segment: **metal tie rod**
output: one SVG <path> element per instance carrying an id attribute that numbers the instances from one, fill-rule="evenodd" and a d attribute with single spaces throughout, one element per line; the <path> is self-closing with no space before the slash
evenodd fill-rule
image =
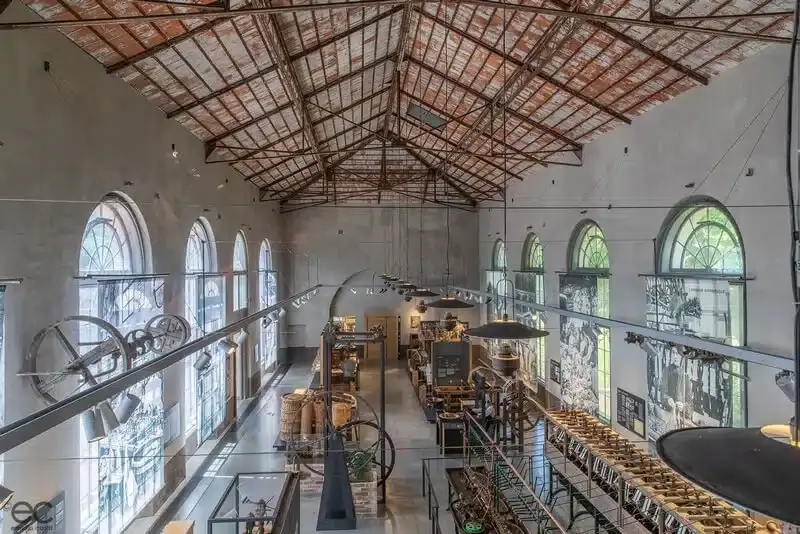
<path id="1" fill-rule="evenodd" d="M 80 414 L 90 408 L 125 391 L 132 386 L 144 380 L 257 320 L 306 295 L 320 287 L 316 285 L 283 300 L 272 306 L 261 310 L 178 348 L 158 358 L 128 371 L 123 374 L 61 401 L 20 420 L 0 428 L 0 455 L 44 433 L 50 429 Z"/>

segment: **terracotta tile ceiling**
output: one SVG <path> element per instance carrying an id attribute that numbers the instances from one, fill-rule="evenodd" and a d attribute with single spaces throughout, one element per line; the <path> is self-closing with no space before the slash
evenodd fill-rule
<path id="1" fill-rule="evenodd" d="M 234 1 L 230 4 L 176 4 L 162 0 L 25 0 L 45 20 L 70 22 L 59 29 L 88 53 L 206 143 L 207 161 L 230 165 L 261 190 L 261 199 L 279 199 L 285 208 L 348 200 L 423 199 L 462 207 L 501 197 L 504 180 L 521 180 L 549 165 L 581 165 L 581 147 L 602 133 L 628 123 L 653 106 L 690 89 L 770 44 L 768 35 L 787 42 L 791 28 L 790 3 L 776 0 L 659 0 L 652 6 L 645 0 L 517 0 L 508 7 L 481 0 L 448 3 L 384 1 L 308 9 L 309 0 Z M 72 22 L 125 17 L 124 22 Z M 248 10 L 246 14 L 215 13 L 211 10 Z M 296 5 L 282 10 L 261 9 Z"/>

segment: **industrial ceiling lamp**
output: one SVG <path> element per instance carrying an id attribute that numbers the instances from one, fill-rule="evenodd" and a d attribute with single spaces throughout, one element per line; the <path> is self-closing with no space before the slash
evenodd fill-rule
<path id="1" fill-rule="evenodd" d="M 447 234 L 446 247 L 446 269 L 444 275 L 444 285 L 443 290 L 446 295 L 432 302 L 428 303 L 428 307 L 432 308 L 447 309 L 461 309 L 472 308 L 473 305 L 460 300 L 450 295 L 451 283 L 450 256 L 450 208 L 446 206 L 446 230 Z M 449 143 L 445 143 L 445 152 L 444 156 L 442 174 L 447 176 L 447 165 L 449 161 L 449 156 L 448 151 Z M 447 53 L 448 49 L 445 44 L 445 69 L 449 73 L 449 65 Z M 451 100 L 448 96 L 445 100 L 445 112 L 448 112 L 448 107 Z M 448 89 L 448 81 L 445 77 L 445 94 L 447 97 Z M 446 124 L 445 136 L 447 136 L 448 129 Z M 445 11 L 447 8 L 447 4 L 445 4 Z"/>
<path id="2" fill-rule="evenodd" d="M 141 403 L 141 399 L 137 396 L 127 392 L 122 395 L 115 411 L 115 414 L 120 424 L 125 424 L 132 416 Z"/>
<path id="3" fill-rule="evenodd" d="M 212 356 L 210 352 L 204 350 L 197 359 L 193 365 L 197 371 L 202 371 L 207 368 L 210 364 L 212 360 Z"/>
<path id="4" fill-rule="evenodd" d="M 674 430 L 663 435 L 657 441 L 657 453 L 667 465 L 692 482 L 718 496 L 739 506 L 792 525 L 800 526 L 800 507 L 797 502 L 800 491 L 800 391 L 795 382 L 800 376 L 800 286 L 798 282 L 797 253 L 800 242 L 793 170 L 795 164 L 796 144 L 792 125 L 794 118 L 798 27 L 800 27 L 800 2 L 796 1 L 789 61 L 786 145 L 785 158 L 787 192 L 791 234 L 790 259 L 791 297 L 794 304 L 794 372 L 782 372 L 775 376 L 776 384 L 794 403 L 794 416 L 787 425 L 772 425 L 760 428 L 686 428 Z"/>
<path id="5" fill-rule="evenodd" d="M 108 400 L 102 402 L 98 405 L 97 410 L 102 419 L 103 425 L 107 432 L 111 432 L 120 426 L 120 423 Z"/>
<path id="6" fill-rule="evenodd" d="M 507 262 L 503 264 L 503 277 L 498 284 L 504 284 L 504 294 L 509 295 L 507 288 L 511 286 L 512 318 L 508 317 L 507 308 L 508 302 L 506 296 L 502 300 L 502 315 L 499 320 L 495 320 L 487 324 L 466 330 L 465 334 L 471 337 L 500 340 L 515 340 L 539 338 L 549 335 L 547 331 L 530 327 L 514 320 L 514 285 L 507 277 Z M 503 161 L 503 220 L 504 226 L 503 239 L 507 244 L 507 185 L 508 181 L 507 162 L 507 152 L 504 152 Z M 505 112 L 505 106 L 503 112 L 503 141 L 506 146 L 507 133 Z M 503 47 L 504 53 L 506 48 L 506 34 L 503 33 Z M 504 80 L 506 73 L 506 62 L 503 62 Z M 493 131 L 489 139 L 495 138 Z M 503 11 L 503 17 L 505 17 L 507 12 Z M 491 301 L 487 298 L 487 304 Z"/>
<path id="7" fill-rule="evenodd" d="M 234 354 L 239 346 L 238 344 L 227 338 L 222 338 L 217 344 L 217 346 L 228 354 Z"/>

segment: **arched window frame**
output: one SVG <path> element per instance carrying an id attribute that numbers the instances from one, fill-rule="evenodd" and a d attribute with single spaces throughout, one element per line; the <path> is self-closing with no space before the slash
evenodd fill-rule
<path id="1" fill-rule="evenodd" d="M 186 316 L 192 326 L 192 338 L 197 339 L 205 333 L 221 328 L 225 322 L 225 310 L 224 279 L 217 274 L 218 257 L 213 229 L 205 218 L 200 217 L 193 223 L 187 240 L 185 262 L 185 289 L 184 293 Z M 197 356 L 185 358 L 185 400 L 184 427 L 186 435 L 197 429 L 198 446 L 213 433 L 214 429 L 224 416 L 225 353 L 218 345 L 206 350 L 212 354 L 212 363 L 200 372 L 193 367 Z"/>
<path id="2" fill-rule="evenodd" d="M 261 241 L 259 252 L 259 299 L 260 309 L 264 309 L 277 303 L 277 274 L 273 268 L 272 250 L 268 238 Z M 262 321 L 259 356 L 263 380 L 268 373 L 274 371 L 277 363 L 278 339 L 278 320 L 269 320 L 266 326 Z"/>
<path id="3" fill-rule="evenodd" d="M 521 265 L 521 270 L 515 277 L 516 290 L 524 292 L 520 295 L 520 301 L 527 301 L 544 305 L 545 301 L 544 284 L 544 272 L 543 249 L 538 235 L 532 232 L 527 235 L 522 248 Z M 527 343 L 534 356 L 527 362 L 529 376 L 543 383 L 546 377 L 546 337 L 540 337 Z M 535 313 L 532 326 L 542 329 L 546 326 L 541 318 L 541 314 Z"/>
<path id="4" fill-rule="evenodd" d="M 246 237 L 242 231 L 238 231 L 234 242 L 233 259 L 233 310 L 236 311 L 248 308 L 248 280 L 247 273 L 248 263 Z"/>
<path id="5" fill-rule="evenodd" d="M 674 207 L 665 219 L 658 236 L 658 262 L 656 266 L 656 283 L 665 283 L 664 278 L 727 281 L 729 290 L 728 312 L 731 334 L 724 342 L 740 346 L 746 344 L 746 324 L 747 320 L 746 297 L 746 256 L 741 233 L 735 220 L 727 208 L 714 198 L 706 196 L 696 196 L 684 199 Z M 747 427 L 747 379 L 747 367 L 746 362 L 727 359 L 724 364 L 730 381 L 731 425 L 737 427 Z M 710 238 L 707 244 L 717 248 L 721 243 L 723 236 L 728 239 L 731 246 L 726 250 L 713 252 L 712 258 L 718 257 L 723 263 L 715 267 L 716 262 L 702 267 L 687 266 L 686 245 L 691 238 L 710 229 L 718 234 L 718 238 Z M 730 259 L 728 263 L 724 262 L 726 257 Z"/>
<path id="6" fill-rule="evenodd" d="M 487 305 L 487 315 L 488 321 L 492 321 L 499 317 L 503 309 L 503 299 L 508 291 L 507 284 L 501 283 L 504 271 L 507 271 L 507 251 L 505 243 L 500 237 L 494 242 L 489 270 L 487 273 L 487 291 L 492 293 L 496 296 L 495 300 Z"/>
<path id="7" fill-rule="evenodd" d="M 131 275 L 152 273 L 152 263 L 149 236 L 145 222 L 133 200 L 121 193 L 112 193 L 103 197 L 90 215 L 82 236 L 78 257 L 80 276 L 103 275 L 103 280 L 82 278 L 79 285 L 80 314 L 94 316 L 107 320 L 124 334 L 132 329 L 144 328 L 148 320 L 162 311 L 158 293 L 163 290 L 163 280 L 150 277 L 132 280 Z M 132 521 L 148 500 L 154 496 L 164 484 L 164 466 L 162 458 L 150 471 L 146 479 L 137 481 L 145 490 L 145 494 L 133 502 L 122 505 L 101 507 L 101 464 L 107 464 L 110 470 L 107 476 L 121 478 L 122 487 L 126 487 L 126 478 L 134 476 L 127 465 L 135 449 L 147 443 L 132 442 L 113 436 L 104 440 L 88 443 L 81 431 L 80 439 L 81 459 L 79 484 L 80 498 L 80 531 L 84 533 L 121 531 Z M 123 433 L 128 429 L 136 427 L 138 421 L 147 421 L 149 412 L 163 410 L 163 390 L 160 373 L 132 387 L 131 392 L 141 398 L 143 402 L 128 422 L 112 432 Z M 157 424 L 142 434 L 148 437 L 146 441 L 163 439 L 163 425 Z M 93 328 L 81 326 L 78 334 L 80 338 L 92 339 L 97 334 Z"/>
<path id="8" fill-rule="evenodd" d="M 593 307 L 594 316 L 610 318 L 610 253 L 605 235 L 601 228 L 595 221 L 587 219 L 577 224 L 569 240 L 567 264 L 569 274 L 595 278 L 596 285 L 596 302 Z M 604 423 L 610 423 L 611 419 L 612 392 L 611 383 L 611 329 L 600 325 L 594 324 L 590 330 L 596 338 L 597 362 L 597 380 L 598 416 Z"/>
<path id="9" fill-rule="evenodd" d="M 507 253 L 505 244 L 502 239 L 498 238 L 494 244 L 492 254 L 491 269 L 495 271 L 501 271 L 505 268 L 507 268 Z"/>

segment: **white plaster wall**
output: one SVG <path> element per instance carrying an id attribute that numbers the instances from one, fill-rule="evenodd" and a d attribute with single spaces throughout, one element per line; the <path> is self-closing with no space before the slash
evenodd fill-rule
<path id="1" fill-rule="evenodd" d="M 746 256 L 746 271 L 756 279 L 747 284 L 747 345 L 786 355 L 792 354 L 792 307 L 789 276 L 789 242 L 784 169 L 786 95 L 770 121 L 779 97 L 769 99 L 785 85 L 788 66 L 787 50 L 774 46 L 714 79 L 708 87 L 693 90 L 636 118 L 630 126 L 621 127 L 584 147 L 583 167 L 553 167 L 537 170 L 533 178 L 513 184 L 509 191 L 508 238 L 509 269 L 519 268 L 523 241 L 529 230 L 538 233 L 544 247 L 546 298 L 548 305 L 558 306 L 558 271 L 566 271 L 567 243 L 576 224 L 587 217 L 598 222 L 609 243 L 611 267 L 611 314 L 614 319 L 644 324 L 645 305 L 644 282 L 639 273 L 653 273 L 653 243 L 669 210 L 682 199 L 693 194 L 712 196 L 727 205 L 741 230 Z M 774 370 L 751 365 L 748 397 L 750 426 L 787 421 L 792 408 L 774 385 Z M 612 415 L 615 409 L 617 386 L 646 398 L 646 357 L 641 350 L 624 342 L 625 332 L 617 329 L 612 333 Z M 502 230 L 502 209 L 480 210 L 480 264 L 488 268 L 494 241 Z M 547 359 L 559 359 L 558 317 L 551 317 Z M 753 168 L 753 176 L 745 176 L 747 168 Z M 684 187 L 694 181 L 695 188 Z"/>
<path id="2" fill-rule="evenodd" d="M 408 276 L 415 282 L 419 279 L 420 263 L 420 228 L 422 228 L 422 256 L 424 264 L 424 283 L 436 288 L 442 285 L 442 276 L 446 268 L 447 209 L 430 204 L 423 208 L 421 224 L 419 205 L 410 204 L 408 208 L 408 232 L 406 228 L 405 205 L 397 207 L 380 206 L 318 207 L 292 212 L 282 216 L 287 239 L 294 253 L 294 287 L 304 287 L 307 279 L 304 254 L 308 254 L 314 263 L 319 260 L 320 284 L 338 285 L 361 270 L 368 270 L 350 282 L 354 285 L 372 285 L 374 273 L 379 274 L 392 270 L 398 276 L 406 274 L 406 252 L 408 248 Z M 454 285 L 478 284 L 477 257 L 477 213 L 450 209 L 450 264 Z M 376 295 L 366 295 L 364 287 L 357 289 L 357 296 L 345 289 L 337 303 L 336 314 L 357 316 L 357 328 L 364 328 L 364 314 L 401 316 L 401 344 L 408 343 L 409 316 L 418 314 L 413 308 L 417 300 L 407 304 L 395 293 L 378 294 L 377 289 L 382 286 L 382 280 L 375 278 Z M 316 298 L 299 310 L 289 307 L 288 324 L 306 324 L 305 347 L 319 346 L 319 335 L 328 317 L 329 306 L 336 288 L 324 288 Z M 438 319 L 437 311 L 429 310 L 422 320 Z M 468 311 L 458 316 L 474 323 L 477 319 Z M 317 270 L 314 266 L 311 275 L 314 284 Z"/>
<path id="3" fill-rule="evenodd" d="M 44 407 L 25 380 L 16 376 L 31 339 L 41 327 L 78 312 L 76 275 L 79 243 L 89 214 L 104 194 L 118 190 L 132 197 L 143 213 L 151 239 L 154 271 L 170 273 L 165 289 L 167 312 L 183 313 L 183 277 L 185 245 L 192 222 L 201 215 L 208 219 L 216 236 L 219 269 L 231 270 L 234 234 L 241 229 L 246 233 L 250 263 L 251 310 L 257 305 L 257 259 L 261 239 L 283 240 L 276 203 L 257 203 L 257 191 L 227 165 L 205 165 L 202 143 L 115 76 L 107 75 L 101 66 L 58 33 L 38 32 L 3 32 L 0 36 L 0 262 L 0 277 L 25 277 L 22 286 L 9 286 L 6 303 L 5 422 L 12 422 Z M 49 459 L 76 458 L 81 434 L 77 421 L 69 421 L 5 455 L 5 485 L 17 490 L 17 498 L 32 501 L 50 499 L 62 489 L 66 491 L 68 533 L 79 532 L 78 461 Z M 164 388 L 166 406 L 184 397 L 182 364 L 167 371 Z M 2 19 L 17 20 L 33 16 L 16 1 L 4 13 Z M 232 288 L 230 278 L 227 282 L 229 318 L 232 310 Z M 180 154 L 180 164 L 176 164 L 170 154 L 174 143 Z M 199 179 L 189 175 L 193 167 L 201 173 Z M 50 73 L 44 71 L 44 61 L 50 61 Z"/>

